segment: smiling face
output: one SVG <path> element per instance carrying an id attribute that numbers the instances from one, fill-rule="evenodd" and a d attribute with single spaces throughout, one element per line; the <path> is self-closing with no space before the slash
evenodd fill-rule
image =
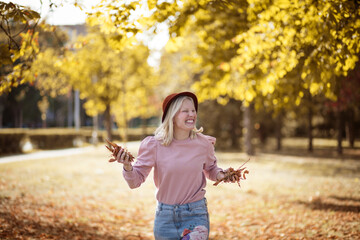
<path id="1" fill-rule="evenodd" d="M 196 121 L 197 115 L 196 110 L 192 101 L 188 99 L 184 99 L 179 111 L 176 114 L 173 120 L 174 122 L 174 137 L 179 140 L 188 138 L 192 129 L 194 129 Z"/>

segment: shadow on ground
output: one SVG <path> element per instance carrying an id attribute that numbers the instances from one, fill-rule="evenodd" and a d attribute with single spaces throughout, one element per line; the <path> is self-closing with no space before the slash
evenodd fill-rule
<path id="1" fill-rule="evenodd" d="M 301 204 L 313 210 L 329 211 L 342 212 L 347 212 L 360 213 L 360 199 L 358 198 L 344 197 L 340 196 L 336 196 L 322 197 L 318 196 L 311 199 L 308 201 L 298 201 L 295 203 Z"/>
<path id="2" fill-rule="evenodd" d="M 41 211 L 50 207 L 39 204 L 33 204 L 33 209 L 23 209 L 19 203 L 19 199 L 12 200 L 8 197 L 0 197 L 0 217 L 0 239 L 75 239 L 80 240 L 84 239 L 101 240 L 143 240 L 148 239 L 139 235 L 123 234 L 120 231 L 118 232 L 109 231 L 103 227 L 103 222 L 99 222 L 99 224 L 88 222 L 90 223 L 82 223 L 78 221 L 67 221 L 53 213 L 53 217 L 52 215 Z M 47 211 L 59 211 L 58 207 L 54 206 Z M 41 213 L 39 214 L 35 213 L 36 210 Z"/>
<path id="3" fill-rule="evenodd" d="M 345 159 L 359 160 L 360 162 L 360 148 L 344 148 L 342 154 L 339 154 L 334 147 L 318 147 L 311 152 L 310 152 L 306 149 L 300 149 L 296 147 L 287 147 L 283 149 L 279 151 L 278 151 L 271 149 L 258 149 L 258 152 L 270 154 L 276 154 L 286 156 L 293 156 L 307 158 L 329 159 L 338 160 L 347 160 Z"/>

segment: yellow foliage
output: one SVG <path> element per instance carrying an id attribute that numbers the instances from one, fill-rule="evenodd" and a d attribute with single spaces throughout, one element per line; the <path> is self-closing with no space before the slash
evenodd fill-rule
<path id="1" fill-rule="evenodd" d="M 316 95 L 319 91 L 321 88 L 320 84 L 314 82 L 310 84 L 310 88 L 309 90 L 311 95 Z"/>
<path id="2" fill-rule="evenodd" d="M 184 39 L 181 37 L 178 37 L 174 38 L 170 38 L 165 47 L 166 51 L 170 53 L 175 52 L 177 52 L 184 44 Z"/>
<path id="3" fill-rule="evenodd" d="M 307 74 L 306 72 L 302 72 L 301 74 L 301 78 L 304 80 L 306 78 Z"/>
<path id="4" fill-rule="evenodd" d="M 224 62 L 222 63 L 221 63 L 219 67 L 221 67 L 219 68 L 226 72 L 229 72 L 230 70 L 230 64 L 225 62 Z"/>
<path id="5" fill-rule="evenodd" d="M 275 88 L 273 84 L 261 82 L 263 83 L 261 84 L 260 88 L 262 92 L 262 95 L 265 96 L 269 94 L 272 94 L 274 92 Z"/>
<path id="6" fill-rule="evenodd" d="M 256 94 L 251 87 L 250 89 L 246 90 L 245 93 L 245 101 L 249 102 L 253 102 L 251 101 L 255 98 Z"/>
<path id="7" fill-rule="evenodd" d="M 284 104 L 285 103 L 288 103 L 289 101 L 289 97 L 287 96 L 286 95 L 283 99 Z"/>
<path id="8" fill-rule="evenodd" d="M 1 66 L 6 65 L 12 70 L 6 75 L 0 76 L 0 81 L 1 85 L 0 90 L 0 94 L 6 92 L 10 92 L 12 88 L 28 82 L 30 83 L 34 81 L 34 76 L 31 70 L 31 66 L 36 56 L 39 52 L 38 39 L 38 32 L 28 31 L 20 34 L 21 42 L 18 49 L 10 49 L 6 52 L 2 51 L 1 52 L 6 54 L 1 59 L 5 57 L 5 61 L 1 62 Z"/>
<path id="9" fill-rule="evenodd" d="M 166 46 L 167 54 L 181 51 L 189 45 L 187 34 L 191 33 L 201 39 L 193 46 L 198 48 L 197 54 L 189 53 L 185 61 L 191 61 L 192 66 L 185 64 L 183 59 L 174 58 L 176 63 L 185 66 L 181 74 L 174 70 L 168 70 L 175 65 L 174 62 L 168 64 L 164 63 L 168 59 L 164 59 L 162 68 L 169 71 L 162 77 L 175 82 L 171 87 L 175 89 L 176 85 L 189 87 L 188 79 L 192 77 L 190 71 L 203 73 L 192 86 L 199 93 L 199 99 L 220 99 L 219 102 L 226 103 L 226 99 L 221 96 L 229 96 L 248 102 L 255 100 L 258 95 L 266 97 L 270 104 L 275 104 L 279 106 L 286 103 L 299 105 L 304 95 L 303 88 L 309 89 L 311 94 L 325 94 L 330 97 L 336 76 L 346 75 L 348 71 L 354 68 L 360 49 L 358 41 L 360 21 L 359 16 L 360 12 L 354 8 L 353 1 L 344 2 L 339 0 L 333 1 L 289 0 L 248 0 L 244 7 L 238 9 L 237 13 L 246 14 L 247 19 L 242 27 L 231 14 L 226 18 L 221 17 L 234 7 L 235 3 L 226 5 L 216 4 L 206 0 L 194 1 L 162 1 L 148 0 L 147 5 L 152 11 L 152 16 L 138 20 L 123 17 L 132 10 L 116 0 L 117 8 L 112 8 L 105 4 L 88 20 L 95 24 L 100 24 L 103 32 L 116 33 L 117 37 L 109 41 L 110 45 L 122 51 L 121 47 L 129 45 L 123 40 L 128 38 L 127 34 L 132 28 L 132 24 L 142 31 L 142 27 L 153 30 L 158 22 L 165 22 L 169 24 L 174 37 L 170 39 Z M 137 80 L 129 83 L 122 82 L 124 87 L 137 87 Z M 141 1 L 130 6 L 133 9 L 142 5 Z M 224 27 L 230 25 L 234 27 L 227 33 Z M 291 87 L 292 91 L 287 91 Z"/>
<path id="10" fill-rule="evenodd" d="M 224 97 L 219 97 L 216 99 L 218 103 L 222 105 L 226 105 L 228 103 L 229 99 Z"/>

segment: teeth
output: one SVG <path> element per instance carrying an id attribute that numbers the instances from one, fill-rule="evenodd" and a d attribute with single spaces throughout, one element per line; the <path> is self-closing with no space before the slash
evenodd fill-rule
<path id="1" fill-rule="evenodd" d="M 195 121 L 193 120 L 188 120 L 185 122 L 189 123 L 193 123 Z"/>

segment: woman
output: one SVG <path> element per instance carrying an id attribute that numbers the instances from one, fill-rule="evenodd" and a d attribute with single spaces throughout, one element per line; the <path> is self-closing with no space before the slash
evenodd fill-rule
<path id="1" fill-rule="evenodd" d="M 217 161 L 214 150 L 215 138 L 201 134 L 202 129 L 197 129 L 195 125 L 197 117 L 198 101 L 196 96 L 190 92 L 173 93 L 166 97 L 163 103 L 162 123 L 155 132 L 155 136 L 146 137 L 141 143 L 136 163 L 132 166 L 129 160 L 129 154 L 121 149 L 115 160 L 123 164 L 124 169 L 123 175 L 130 188 L 138 188 L 145 180 L 153 167 L 154 169 L 154 180 L 157 190 L 156 196 L 158 203 L 154 225 L 155 240 L 178 240 L 182 237 L 186 239 L 195 239 L 195 235 L 200 239 L 207 239 L 209 232 L 209 219 L 205 195 L 206 177 L 214 182 L 225 177 L 225 172 L 217 166 Z"/>

